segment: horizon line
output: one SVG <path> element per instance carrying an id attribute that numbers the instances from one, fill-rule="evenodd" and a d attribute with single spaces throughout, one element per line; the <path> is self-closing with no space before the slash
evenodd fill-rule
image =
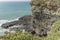
<path id="1" fill-rule="evenodd" d="M 0 2 L 10 2 L 8 1 L 15 2 L 30 2 L 32 0 L 27 1 L 29 0 L 22 0 L 24 1 L 20 0 L 0 0 Z"/>
<path id="2" fill-rule="evenodd" d="M 1 2 L 31 2 L 29 1 L 0 1 Z"/>

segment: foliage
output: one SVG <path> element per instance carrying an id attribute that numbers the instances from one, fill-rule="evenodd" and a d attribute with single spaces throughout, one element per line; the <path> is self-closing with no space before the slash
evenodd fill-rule
<path id="1" fill-rule="evenodd" d="M 40 40 L 40 38 L 34 36 L 28 33 L 18 32 L 14 33 L 8 33 L 4 36 L 4 40 Z"/>

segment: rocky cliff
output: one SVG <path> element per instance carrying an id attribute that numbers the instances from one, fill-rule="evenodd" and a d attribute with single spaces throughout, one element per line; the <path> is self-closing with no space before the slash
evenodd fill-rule
<path id="1" fill-rule="evenodd" d="M 47 32 L 49 29 L 50 28 L 51 28 L 53 24 L 56 20 L 60 18 L 60 11 L 59 13 L 60 9 L 60 6 L 57 0 L 31 0 L 31 4 L 30 2 L 32 10 L 32 27 L 33 27 L 35 32 L 36 32 L 37 35 L 42 36 L 47 36 Z"/>

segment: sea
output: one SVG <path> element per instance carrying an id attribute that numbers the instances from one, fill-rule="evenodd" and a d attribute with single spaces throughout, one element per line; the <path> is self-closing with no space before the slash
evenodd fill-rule
<path id="1" fill-rule="evenodd" d="M 3 35 L 6 30 L 5 28 L 4 30 L 1 26 L 3 24 L 9 21 L 19 20 L 17 19 L 19 18 L 26 15 L 30 15 L 32 13 L 31 9 L 30 2 L 0 2 L 0 31 L 0 35 Z M 7 30 L 8 30 L 9 29 L 7 29 Z"/>

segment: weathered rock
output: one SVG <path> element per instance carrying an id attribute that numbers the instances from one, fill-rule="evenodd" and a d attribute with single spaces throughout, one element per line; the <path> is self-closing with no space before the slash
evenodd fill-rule
<path id="1" fill-rule="evenodd" d="M 34 28 L 34 30 L 38 36 L 39 35 L 39 36 L 47 36 L 47 31 L 49 30 L 49 28 L 51 28 L 54 22 L 58 19 L 60 18 L 60 15 L 59 15 L 60 13 L 58 12 L 58 9 L 60 9 L 60 6 L 56 0 L 31 0 L 31 3 L 30 4 L 31 4 L 31 8 L 32 8 L 32 26 Z M 48 28 L 48 27 L 50 27 Z M 59 11 L 60 11 L 60 10 Z"/>
<path id="2" fill-rule="evenodd" d="M 2 24 L 1 28 L 2 27 L 3 28 L 7 28 L 11 27 L 15 25 L 22 25 L 20 24 L 27 26 L 27 27 L 30 26 L 31 22 L 31 15 L 28 15 L 20 18 L 16 21 L 9 22 Z"/>
<path id="3" fill-rule="evenodd" d="M 11 21 L 13 22 L 8 22 L 1 25 L 2 28 L 8 28 L 14 25 L 18 24 L 19 21 Z"/>
<path id="4" fill-rule="evenodd" d="M 29 15 L 19 18 L 19 22 L 20 20 L 19 24 L 28 25 L 32 24 L 31 23 L 31 20 L 32 16 L 30 15 Z"/>
<path id="5" fill-rule="evenodd" d="M 12 31 L 23 31 L 24 30 L 26 32 L 30 32 L 31 34 L 32 28 L 29 27 L 21 24 L 22 25 L 15 25 L 9 28 L 11 32 Z"/>

